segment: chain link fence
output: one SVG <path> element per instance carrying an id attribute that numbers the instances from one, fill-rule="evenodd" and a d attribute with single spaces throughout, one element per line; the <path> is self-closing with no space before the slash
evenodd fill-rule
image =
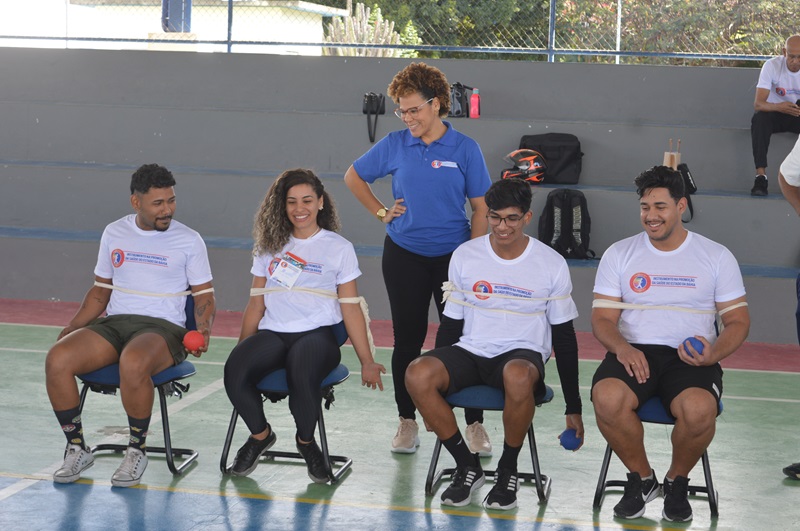
<path id="1" fill-rule="evenodd" d="M 800 14 L 800 4 L 794 0 L 495 0 L 376 0 L 365 3 L 341 0 L 0 0 L 0 45 L 129 49 L 174 49 L 213 52 L 277 53 L 282 54 L 465 58 L 669 64 L 756 65 L 755 61 L 780 53 L 783 40 L 794 32 L 793 23 Z"/>

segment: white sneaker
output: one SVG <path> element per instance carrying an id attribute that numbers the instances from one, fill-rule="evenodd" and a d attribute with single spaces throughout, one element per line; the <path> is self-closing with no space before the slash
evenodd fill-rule
<path id="1" fill-rule="evenodd" d="M 415 420 L 399 417 L 400 423 L 397 431 L 392 441 L 392 452 L 407 454 L 415 453 L 417 448 L 420 444 L 420 440 L 418 436 L 419 429 Z"/>
<path id="2" fill-rule="evenodd" d="M 477 421 L 467 426 L 465 433 L 465 439 L 471 453 L 476 453 L 481 457 L 488 457 L 492 456 L 492 446 L 487 432 L 482 424 Z"/>
<path id="3" fill-rule="evenodd" d="M 81 472 L 91 467 L 94 463 L 94 457 L 90 450 L 84 448 L 80 445 L 72 444 L 67 444 L 65 451 L 63 465 L 53 474 L 53 481 L 57 483 L 70 483 L 75 481 L 80 478 Z"/>
<path id="4" fill-rule="evenodd" d="M 122 463 L 113 475 L 111 479 L 112 485 L 118 487 L 129 487 L 138 485 L 148 463 L 148 459 L 145 453 L 136 448 L 128 447 Z"/>

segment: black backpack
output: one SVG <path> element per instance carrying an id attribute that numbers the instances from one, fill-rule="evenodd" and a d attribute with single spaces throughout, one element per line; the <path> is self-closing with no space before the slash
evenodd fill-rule
<path id="1" fill-rule="evenodd" d="M 695 193 L 698 189 L 687 164 L 683 163 L 678 164 L 677 169 L 681 174 L 683 178 L 685 190 L 685 196 L 687 200 L 688 219 L 685 219 L 686 215 L 682 220 L 685 223 L 690 222 L 693 218 L 694 213 L 691 195 Z"/>
<path id="2" fill-rule="evenodd" d="M 539 219 L 538 232 L 538 239 L 555 250 L 567 259 L 591 259 L 595 257 L 595 253 L 589 249 L 591 222 L 586 199 L 583 193 L 577 190 L 561 188 L 551 191 L 548 195 L 544 209 Z"/>
<path id="3" fill-rule="evenodd" d="M 448 114 L 449 117 L 461 117 L 465 118 L 469 117 L 470 111 L 470 92 L 474 89 L 459 82 L 457 82 L 450 85 L 450 95 L 451 103 L 450 110 Z"/>

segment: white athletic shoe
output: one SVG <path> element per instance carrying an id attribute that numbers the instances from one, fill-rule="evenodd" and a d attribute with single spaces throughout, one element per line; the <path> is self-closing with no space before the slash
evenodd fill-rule
<path id="1" fill-rule="evenodd" d="M 392 452 L 397 453 L 411 454 L 416 452 L 417 448 L 420 444 L 420 440 L 418 436 L 419 429 L 415 419 L 406 419 L 399 416 L 400 423 L 397 431 L 392 441 Z"/>
<path id="2" fill-rule="evenodd" d="M 488 457 L 492 456 L 492 446 L 487 432 L 482 424 L 478 422 L 471 423 L 473 424 L 468 425 L 465 431 L 465 439 L 471 453 L 476 453 L 481 457 Z"/>
<path id="3" fill-rule="evenodd" d="M 145 453 L 136 448 L 128 447 L 122 463 L 113 475 L 111 479 L 112 485 L 118 487 L 129 487 L 138 485 L 148 463 L 148 459 Z"/>
<path id="4" fill-rule="evenodd" d="M 92 466 L 94 462 L 94 457 L 90 450 L 84 448 L 80 445 L 72 444 L 67 444 L 64 455 L 64 461 L 61 467 L 54 473 L 53 478 L 54 482 L 59 483 L 70 483 L 80 479 L 81 472 Z"/>

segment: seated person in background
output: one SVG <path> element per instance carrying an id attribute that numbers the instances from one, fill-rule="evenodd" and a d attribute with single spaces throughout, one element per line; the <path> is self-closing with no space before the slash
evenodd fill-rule
<path id="1" fill-rule="evenodd" d="M 256 386 L 263 377 L 280 368 L 286 369 L 289 392 L 289 406 L 296 423 L 296 447 L 307 463 L 309 477 L 316 483 L 326 483 L 328 479 L 322 453 L 314 438 L 320 401 L 322 380 L 340 363 L 341 353 L 331 327 L 343 320 L 351 342 L 361 362 L 362 385 L 383 390 L 381 375 L 386 369 L 374 361 L 369 340 L 366 318 L 359 305 L 356 278 L 361 275 L 353 245 L 335 232 L 340 225 L 334 204 L 317 176 L 308 169 L 286 170 L 270 187 L 255 218 L 254 229 L 253 289 L 243 316 L 239 343 L 232 351 L 225 365 L 224 382 L 228 397 L 252 433 L 237 453 L 232 466 L 232 474 L 245 477 L 254 470 L 260 457 L 276 442 L 276 435 L 265 418 L 261 395 Z"/>
<path id="2" fill-rule="evenodd" d="M 198 330 L 205 336 L 205 345 L 191 354 L 199 356 L 207 350 L 215 308 L 211 273 L 205 244 L 198 233 L 173 219 L 176 203 L 173 174 L 163 167 L 150 163 L 137 169 L 131 180 L 131 204 L 135 212 L 107 226 L 102 235 L 95 273 L 95 285 L 88 291 L 80 308 L 48 353 L 46 360 L 46 387 L 54 411 L 67 439 L 64 463 L 53 475 L 56 483 L 70 483 L 79 479 L 82 471 L 93 465 L 93 456 L 84 439 L 78 393 L 75 377 L 119 362 L 121 398 L 130 425 L 130 439 L 124 460 L 111 479 L 112 485 L 122 487 L 138 485 L 147 465 L 145 442 L 155 394 L 151 376 L 185 360 L 187 353 L 182 344 L 185 320 L 186 289 L 189 285 L 195 301 L 194 314 Z"/>
<path id="3" fill-rule="evenodd" d="M 517 459 L 534 414 L 535 398 L 545 395 L 544 366 L 554 346 L 567 404 L 566 424 L 583 439 L 583 428 L 578 381 L 577 343 L 572 321 L 579 314 L 571 297 L 572 284 L 566 260 L 554 250 L 523 232 L 532 219 L 530 186 L 522 180 L 508 179 L 493 183 L 486 194 L 490 234 L 464 243 L 453 254 L 449 268 L 450 285 L 446 284 L 447 300 L 439 336 L 446 335 L 453 340 L 437 339 L 437 344 L 453 345 L 434 349 L 412 362 L 406 374 L 406 385 L 424 420 L 457 462 L 452 484 L 443 493 L 441 498 L 444 505 L 463 506 L 470 503 L 472 493 L 484 484 L 485 476 L 476 453 L 470 453 L 457 426 L 454 414 L 444 397 L 468 386 L 485 384 L 505 391 L 505 406 L 503 411 L 504 447 L 497 469 L 494 486 L 484 500 L 485 508 L 508 510 L 516 507 L 518 486 Z"/>
<path id="4" fill-rule="evenodd" d="M 779 175 L 779 182 L 782 193 L 800 217 L 800 140 L 799 138 L 793 149 L 781 165 Z M 786 467 L 782 471 L 790 478 L 800 480 L 800 461 Z M 798 340 L 800 343 L 800 275 L 798 275 L 796 284 L 797 286 L 798 304 L 796 312 L 797 330 Z"/>
<path id="5" fill-rule="evenodd" d="M 750 195 L 757 196 L 768 196 L 768 182 L 766 174 L 767 156 L 771 135 L 775 133 L 785 132 L 800 133 L 800 106 L 796 105 L 800 97 L 800 34 L 787 39 L 781 55 L 766 61 L 761 70 L 757 85 L 754 106 L 755 112 L 751 121 L 751 134 L 753 155 L 757 174 Z"/>
<path id="6" fill-rule="evenodd" d="M 734 352 L 748 336 L 750 322 L 741 273 L 735 258 L 725 247 L 684 228 L 680 218 L 687 206 L 681 173 L 664 166 L 657 166 L 639 175 L 634 181 L 640 200 L 640 217 L 644 232 L 613 244 L 603 255 L 596 276 L 592 317 L 593 333 L 609 352 L 593 377 L 592 397 L 599 430 L 630 472 L 622 499 L 614 508 L 614 516 L 621 518 L 637 518 L 645 513 L 645 504 L 659 495 L 659 483 L 645 453 L 642 424 L 635 411 L 652 396 L 659 396 L 664 406 L 676 419 L 672 437 L 672 462 L 663 483 L 664 502 L 663 517 L 670 521 L 689 521 L 693 516 L 687 497 L 688 475 L 712 441 L 722 390 L 722 370 L 718 362 Z M 702 353 L 682 343 L 689 336 L 702 342 Z M 719 311 L 725 329 L 716 337 L 715 315 Z"/>

